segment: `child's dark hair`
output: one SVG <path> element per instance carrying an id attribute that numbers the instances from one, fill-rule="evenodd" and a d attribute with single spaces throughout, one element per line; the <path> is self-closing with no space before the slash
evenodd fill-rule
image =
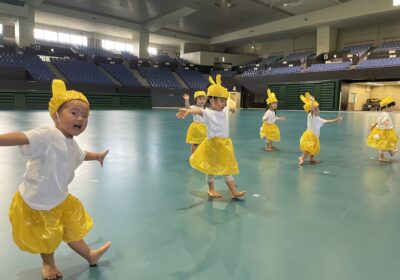
<path id="1" fill-rule="evenodd" d="M 381 111 L 383 109 L 391 108 L 389 107 L 393 107 L 397 104 L 394 102 L 395 101 L 391 102 L 385 106 L 381 107 Z"/>

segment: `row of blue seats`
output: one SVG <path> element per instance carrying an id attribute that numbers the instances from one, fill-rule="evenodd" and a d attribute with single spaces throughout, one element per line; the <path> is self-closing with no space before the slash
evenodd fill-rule
<path id="1" fill-rule="evenodd" d="M 45 63 L 38 57 L 34 55 L 17 54 L 5 53 L 0 53 L 0 66 L 11 67 L 17 67 L 26 69 L 35 80 L 40 81 L 49 81 L 54 79 L 54 74 L 50 71 Z"/>
<path id="2" fill-rule="evenodd" d="M 124 65 L 120 64 L 119 64 L 100 63 L 100 66 L 104 69 L 116 79 L 123 85 L 138 87 L 142 86 L 132 74 Z"/>
<path id="3" fill-rule="evenodd" d="M 195 70 L 193 70 L 177 69 L 176 72 L 191 89 L 198 89 L 203 90 L 207 89 L 208 85 L 209 85 L 209 81 L 205 79 L 205 77 L 199 72 Z"/>
<path id="4" fill-rule="evenodd" d="M 170 71 L 168 69 L 160 68 L 154 68 L 138 67 L 139 71 L 142 76 L 146 78 L 149 83 L 151 87 L 160 87 L 177 88 L 181 88 L 181 86 Z"/>

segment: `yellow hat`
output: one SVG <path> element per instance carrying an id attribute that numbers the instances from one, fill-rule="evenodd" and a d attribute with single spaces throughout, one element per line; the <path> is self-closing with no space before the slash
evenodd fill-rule
<path id="1" fill-rule="evenodd" d="M 194 99 L 195 99 L 200 96 L 205 96 L 206 98 L 206 92 L 204 91 L 196 91 L 194 95 Z"/>
<path id="2" fill-rule="evenodd" d="M 213 79 L 210 75 L 209 80 L 211 84 L 208 88 L 207 92 L 207 96 L 212 97 L 217 97 L 229 99 L 229 94 L 226 88 L 221 85 L 221 76 L 219 73 L 216 77 L 216 79 L 215 83 Z"/>
<path id="3" fill-rule="evenodd" d="M 393 102 L 395 102 L 393 98 L 389 96 L 381 100 L 379 104 L 381 108 L 384 107 Z"/>
<path id="4" fill-rule="evenodd" d="M 58 80 L 54 79 L 52 83 L 52 93 L 53 95 L 49 103 L 49 111 L 51 115 L 52 115 L 57 112 L 57 111 L 61 105 L 68 101 L 75 100 L 80 100 L 84 102 L 89 106 L 89 103 L 86 97 L 81 93 L 77 91 L 73 90 L 71 90 L 67 91 L 66 88 L 65 84 L 62 80 Z"/>
<path id="5" fill-rule="evenodd" d="M 307 92 L 306 91 L 305 96 L 301 95 L 300 98 L 304 104 L 303 107 L 304 109 L 307 113 L 310 112 L 310 111 L 312 107 L 313 98 L 309 92 Z M 320 106 L 319 105 L 319 104 L 315 99 L 314 101 L 314 107 Z"/>
<path id="6" fill-rule="evenodd" d="M 267 97 L 266 101 L 268 105 L 275 102 L 278 102 L 277 97 L 276 99 L 275 93 L 273 93 L 268 87 L 267 93 L 268 99 Z"/>

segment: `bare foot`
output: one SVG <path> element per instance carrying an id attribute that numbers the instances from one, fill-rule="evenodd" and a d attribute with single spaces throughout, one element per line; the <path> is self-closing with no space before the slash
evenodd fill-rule
<path id="1" fill-rule="evenodd" d="M 266 151 L 270 152 L 274 152 L 274 149 L 272 148 L 265 148 Z"/>
<path id="2" fill-rule="evenodd" d="M 393 150 L 389 152 L 392 157 L 398 152 L 398 149 L 394 149 L 396 150 Z"/>
<path id="3" fill-rule="evenodd" d="M 315 159 L 311 159 L 309 160 L 310 164 L 315 164 L 320 163 L 320 161 Z"/>
<path id="4" fill-rule="evenodd" d="M 380 162 L 388 163 L 392 162 L 390 160 L 382 157 L 380 158 L 379 159 Z"/>
<path id="5" fill-rule="evenodd" d="M 104 253 L 106 253 L 109 248 L 111 247 L 112 243 L 110 242 L 106 242 L 104 245 L 95 250 L 91 250 L 90 255 L 90 259 L 89 264 L 92 266 L 96 266 L 98 261 Z"/>
<path id="6" fill-rule="evenodd" d="M 209 190 L 208 193 L 208 195 L 212 198 L 220 198 L 222 197 L 221 194 L 214 190 L 213 191 Z"/>
<path id="7" fill-rule="evenodd" d="M 299 158 L 298 156 L 298 165 L 303 165 L 304 161 L 304 159 L 301 155 Z"/>
<path id="8" fill-rule="evenodd" d="M 246 193 L 246 191 L 240 191 L 242 192 L 238 192 L 232 193 L 232 198 L 235 199 L 245 195 Z"/>
<path id="9" fill-rule="evenodd" d="M 44 280 L 53 279 L 58 279 L 62 278 L 62 274 L 57 268 L 55 265 L 56 264 L 51 264 L 43 263 L 42 272 L 42 276 Z"/>

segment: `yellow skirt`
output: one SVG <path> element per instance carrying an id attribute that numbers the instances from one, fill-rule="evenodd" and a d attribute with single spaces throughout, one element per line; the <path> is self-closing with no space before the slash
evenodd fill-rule
<path id="1" fill-rule="evenodd" d="M 382 151 L 390 151 L 396 149 L 397 145 L 398 137 L 394 129 L 380 129 L 375 127 L 371 132 L 368 137 L 367 141 L 367 145 Z"/>
<path id="2" fill-rule="evenodd" d="M 310 130 L 306 130 L 302 135 L 300 139 L 300 149 L 302 152 L 306 152 L 310 154 L 312 156 L 318 155 L 320 151 L 320 141 L 318 137 Z"/>
<path id="3" fill-rule="evenodd" d="M 239 172 L 238 164 L 235 158 L 234 149 L 232 142 L 230 138 L 222 138 L 216 137 L 211 139 L 207 139 L 201 143 L 194 153 L 190 156 L 190 164 L 193 168 L 198 170 L 206 174 L 219 175 L 229 175 L 238 174 Z"/>
<path id="4" fill-rule="evenodd" d="M 207 137 L 207 128 L 205 124 L 196 122 L 192 122 L 189 127 L 187 132 L 186 139 L 186 143 L 189 144 L 199 144 L 203 142 Z"/>
<path id="5" fill-rule="evenodd" d="M 84 238 L 93 226 L 93 222 L 90 216 L 85 210 L 81 202 L 75 197 L 70 194 L 61 204 L 50 210 L 35 210 L 29 207 L 25 202 L 18 191 L 14 196 L 9 211 L 9 218 L 12 225 L 12 230 L 13 240 L 21 250 L 33 253 L 41 253 L 48 254 L 54 252 L 62 241 L 68 243 L 81 240 Z"/>
<path id="6" fill-rule="evenodd" d="M 263 126 L 260 129 L 260 136 L 261 138 L 265 138 L 270 141 L 280 141 L 280 130 L 276 124 L 272 124 L 265 122 L 263 122 Z"/>

